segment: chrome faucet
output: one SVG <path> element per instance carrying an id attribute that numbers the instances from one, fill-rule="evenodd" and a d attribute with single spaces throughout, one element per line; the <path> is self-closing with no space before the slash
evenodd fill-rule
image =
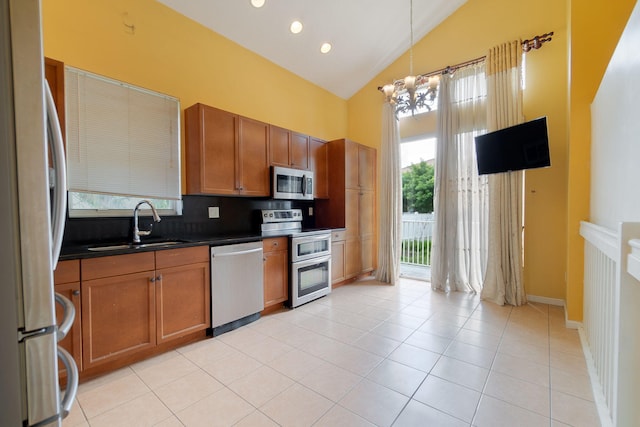
<path id="1" fill-rule="evenodd" d="M 134 214 L 133 243 L 140 243 L 140 236 L 147 236 L 151 234 L 152 229 L 140 231 L 138 225 L 138 213 L 139 209 L 142 204 L 147 204 L 151 209 L 154 221 L 160 223 L 161 219 L 156 210 L 153 204 L 148 200 L 142 200 L 135 206 L 134 210 Z"/>

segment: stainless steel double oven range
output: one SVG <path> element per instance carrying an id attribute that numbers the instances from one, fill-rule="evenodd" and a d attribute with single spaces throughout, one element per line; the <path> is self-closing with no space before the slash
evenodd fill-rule
<path id="1" fill-rule="evenodd" d="M 298 209 L 287 209 L 283 210 L 262 210 L 262 236 L 290 235 L 290 246 L 289 293 L 288 306 L 294 308 L 323 296 L 331 292 L 331 234 L 329 230 L 313 230 L 303 231 L 301 226 L 302 222 L 302 211 Z"/>

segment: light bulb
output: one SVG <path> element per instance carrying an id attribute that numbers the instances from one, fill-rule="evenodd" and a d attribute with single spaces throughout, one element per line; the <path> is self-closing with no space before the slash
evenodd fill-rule
<path id="1" fill-rule="evenodd" d="M 321 53 L 325 54 L 329 52 L 332 48 L 332 46 L 330 43 L 326 42 L 322 44 L 320 49 Z"/>
<path id="2" fill-rule="evenodd" d="M 256 8 L 260 8 L 260 7 L 264 6 L 265 2 L 265 0 L 251 0 L 251 5 Z"/>
<path id="3" fill-rule="evenodd" d="M 302 23 L 299 21 L 293 21 L 290 26 L 290 29 L 291 33 L 296 34 L 300 33 L 302 31 L 303 27 Z"/>

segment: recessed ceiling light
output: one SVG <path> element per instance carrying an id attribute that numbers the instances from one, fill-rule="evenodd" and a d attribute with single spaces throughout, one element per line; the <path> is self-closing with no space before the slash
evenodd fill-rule
<path id="1" fill-rule="evenodd" d="M 321 53 L 325 54 L 329 52 L 332 48 L 332 45 L 329 43 L 326 42 L 322 44 L 320 49 Z"/>
<path id="2" fill-rule="evenodd" d="M 261 8 L 260 7 L 264 6 L 265 2 L 265 0 L 251 0 L 252 7 L 253 6 L 257 8 Z"/>
<path id="3" fill-rule="evenodd" d="M 293 21 L 290 26 L 290 30 L 293 34 L 297 34 L 301 32 L 303 27 L 302 23 L 299 21 Z"/>

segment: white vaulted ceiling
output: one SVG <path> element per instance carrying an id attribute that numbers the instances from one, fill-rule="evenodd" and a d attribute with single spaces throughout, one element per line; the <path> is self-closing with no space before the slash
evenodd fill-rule
<path id="1" fill-rule="evenodd" d="M 282 67 L 344 99 L 348 99 L 407 50 L 410 46 L 409 0 L 267 0 L 262 8 L 254 8 L 248 0 L 156 0 L 161 3 Z M 414 42 L 419 40 L 463 4 L 467 0 L 414 0 L 413 9 Z M 294 35 L 288 29 L 294 20 L 302 21 L 304 27 L 301 33 Z M 328 41 L 333 47 L 329 54 L 320 54 L 320 45 Z"/>

